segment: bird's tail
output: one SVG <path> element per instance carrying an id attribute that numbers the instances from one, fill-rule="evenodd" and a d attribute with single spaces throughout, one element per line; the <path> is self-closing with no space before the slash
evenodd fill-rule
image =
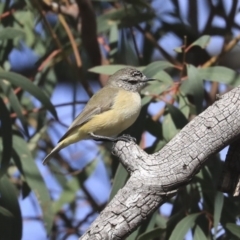
<path id="1" fill-rule="evenodd" d="M 46 165 L 55 153 L 59 152 L 61 149 L 65 147 L 63 143 L 64 142 L 59 142 L 61 143 L 58 143 L 56 147 L 46 156 L 42 163 L 44 164 L 42 165 Z"/>
<path id="2" fill-rule="evenodd" d="M 59 151 L 67 146 L 80 140 L 84 138 L 86 136 L 84 135 L 80 135 L 80 133 L 78 132 L 73 134 L 72 134 L 68 136 L 66 136 L 66 138 L 61 140 L 53 150 L 47 155 L 43 161 L 43 164 L 46 165 L 55 153 L 59 152 Z"/>

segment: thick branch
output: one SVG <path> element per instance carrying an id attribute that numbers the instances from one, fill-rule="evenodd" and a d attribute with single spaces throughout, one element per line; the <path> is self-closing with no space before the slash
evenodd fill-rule
<path id="1" fill-rule="evenodd" d="M 217 101 L 183 128 L 179 134 L 173 139 L 159 152 L 151 155 L 147 154 L 131 141 L 131 143 L 119 142 L 115 145 L 114 149 L 123 164 L 130 173 L 131 177 L 125 186 L 117 194 L 95 221 L 81 239 L 86 239 L 90 240 L 97 239 L 124 239 L 152 213 L 162 204 L 166 201 L 167 197 L 172 196 L 177 190 L 181 186 L 188 183 L 199 170 L 204 162 L 211 156 L 236 139 L 240 136 L 240 86 L 225 94 Z"/>

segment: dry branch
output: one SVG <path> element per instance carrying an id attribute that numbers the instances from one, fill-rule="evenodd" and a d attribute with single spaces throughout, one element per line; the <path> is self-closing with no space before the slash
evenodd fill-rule
<path id="1" fill-rule="evenodd" d="M 198 116 L 193 119 L 188 125 L 184 127 L 178 135 L 173 139 L 160 151 L 154 154 L 149 155 L 142 150 L 134 143 L 118 142 L 114 147 L 114 152 L 119 156 L 120 160 L 131 175 L 126 185 L 122 188 L 94 222 L 86 233 L 80 238 L 81 240 L 106 239 L 110 240 L 115 239 L 117 240 L 124 239 L 132 232 L 149 216 L 161 205 L 165 202 L 167 198 L 173 196 L 177 191 L 179 187 L 190 182 L 193 177 L 200 169 L 206 160 L 223 148 L 237 139 L 240 135 L 240 86 L 227 93 L 222 95 L 220 99 Z"/>

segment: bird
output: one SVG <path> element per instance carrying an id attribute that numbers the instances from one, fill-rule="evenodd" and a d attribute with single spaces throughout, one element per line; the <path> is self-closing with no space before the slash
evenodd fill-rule
<path id="1" fill-rule="evenodd" d="M 140 71 L 132 67 L 127 67 L 117 71 L 112 75 L 109 78 L 105 86 L 91 97 L 81 113 L 74 120 L 66 132 L 58 142 L 55 148 L 47 155 L 43 161 L 45 166 L 55 153 L 68 146 L 81 140 L 92 139 L 98 141 L 108 141 L 115 142 L 120 140 L 127 141 L 134 139 L 128 135 L 116 137 L 122 132 L 133 124 L 139 116 L 141 108 L 141 101 L 140 90 L 150 81 L 157 80 L 153 78 L 148 78 Z"/>

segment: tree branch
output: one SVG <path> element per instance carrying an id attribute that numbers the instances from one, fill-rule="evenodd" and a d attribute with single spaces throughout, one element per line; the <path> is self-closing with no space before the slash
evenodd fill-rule
<path id="1" fill-rule="evenodd" d="M 119 141 L 114 147 L 114 152 L 131 175 L 126 185 L 116 195 L 113 199 L 94 222 L 86 233 L 80 238 L 81 240 L 106 239 L 124 239 L 132 232 L 161 205 L 165 202 L 167 198 L 173 196 L 177 191 L 179 187 L 190 182 L 193 177 L 200 169 L 205 161 L 220 150 L 240 137 L 240 87 L 238 87 L 220 97 L 220 99 L 198 116 L 193 119 L 188 125 L 183 128 L 177 136 L 173 139 L 160 151 L 154 154 L 149 155 L 142 150 L 133 142 L 127 143 Z"/>

